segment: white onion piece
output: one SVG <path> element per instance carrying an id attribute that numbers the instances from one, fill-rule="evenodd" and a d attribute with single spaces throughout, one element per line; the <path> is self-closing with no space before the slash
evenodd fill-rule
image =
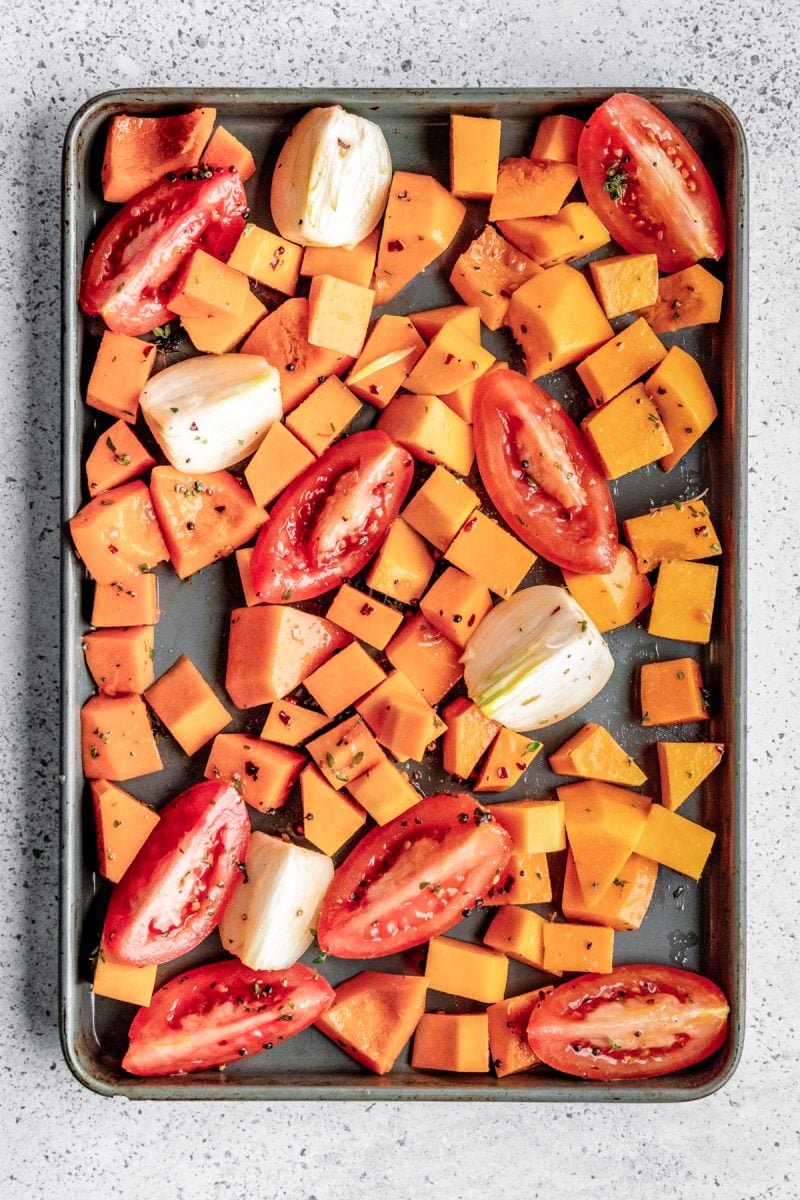
<path id="1" fill-rule="evenodd" d="M 573 714 L 601 691 L 613 673 L 614 661 L 608 647 L 587 614 L 565 589 L 541 584 L 521 591 L 496 606 L 483 620 L 469 642 L 462 661 L 465 665 L 465 680 L 469 696 L 487 716 L 516 731 L 528 732 L 549 726 Z"/>
<path id="2" fill-rule="evenodd" d="M 234 353 L 193 357 L 166 368 L 150 379 L 142 392 L 140 404 L 144 418 L 171 465 L 182 472 L 211 472 L 228 468 L 253 453 L 270 427 L 282 414 L 280 379 L 277 369 L 261 356 Z"/>
<path id="3" fill-rule="evenodd" d="M 386 205 L 392 173 L 391 157 L 384 135 L 376 124 L 334 105 L 330 107 L 312 109 L 302 117 L 289 136 L 280 153 L 272 178 L 270 203 L 274 223 L 283 237 L 306 246 L 352 247 L 369 235 L 380 220 Z"/>
<path id="4" fill-rule="evenodd" d="M 236 890 L 219 926 L 223 947 L 254 970 L 280 970 L 292 966 L 311 944 L 322 899 L 333 877 L 333 863 L 327 856 L 255 830 L 251 835 L 245 867 L 245 878 Z"/>

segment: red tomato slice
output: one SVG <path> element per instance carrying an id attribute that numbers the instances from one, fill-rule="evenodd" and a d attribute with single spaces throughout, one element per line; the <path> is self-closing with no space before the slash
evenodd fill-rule
<path id="1" fill-rule="evenodd" d="M 233 959 L 192 969 L 169 982 L 156 992 L 150 1007 L 140 1009 L 130 1028 L 130 1047 L 122 1062 L 123 1068 L 134 1075 L 155 1076 L 192 1072 L 225 1064 L 275 1047 L 304 1031 L 328 1009 L 334 1000 L 333 988 L 315 971 L 300 964 L 279 972 L 256 971 Z"/>
<path id="2" fill-rule="evenodd" d="M 541 1060 L 558 1071 L 588 1079 L 605 1080 L 654 1077 L 685 1068 L 709 1056 L 725 1042 L 729 1006 L 723 992 L 706 977 L 676 968 L 648 964 L 624 966 L 607 975 L 587 974 L 559 986 L 537 1003 L 531 1014 L 527 1031 L 530 1048 Z"/>
<path id="3" fill-rule="evenodd" d="M 689 266 L 703 258 L 720 259 L 725 249 L 724 221 L 719 197 L 707 171 L 687 139 L 661 111 L 641 97 L 625 93 L 614 95 L 595 111 L 581 135 L 578 151 L 580 182 L 590 206 L 616 240 L 626 251 L 657 254 L 659 268 L 669 273 Z"/>
<path id="4" fill-rule="evenodd" d="M 473 410 L 475 447 L 480 474 L 492 502 L 514 533 L 532 549 L 562 568 L 577 572 L 610 572 L 616 563 L 617 523 L 609 488 L 585 438 L 556 401 L 538 386 L 512 370 L 486 374 L 478 385 Z"/>
<path id="5" fill-rule="evenodd" d="M 251 829 L 245 803 L 230 784 L 211 781 L 192 786 L 169 802 L 160 813 L 161 818 L 112 893 L 104 925 L 103 942 L 116 959 L 137 966 L 169 962 L 196 946 L 217 926 L 232 895 L 243 877 L 241 864 L 245 861 Z"/>
<path id="6" fill-rule="evenodd" d="M 396 519 L 413 477 L 413 461 L 408 453 L 381 431 L 374 429 L 357 433 L 332 446 L 283 493 L 271 511 L 271 518 L 260 532 L 250 564 L 254 590 L 266 603 L 310 599 L 331 589 L 363 568 L 380 546 L 392 522 Z"/>
<path id="7" fill-rule="evenodd" d="M 227 259 L 239 239 L 248 214 L 245 192 L 238 173 L 211 168 L 202 168 L 176 179 L 167 177 L 144 190 L 114 215 L 91 248 L 83 272 L 79 300 L 84 312 L 101 315 L 110 330 L 134 336 L 146 333 L 169 320 L 172 315 L 165 302 L 171 292 L 173 280 L 190 253 L 200 247 L 219 259 Z"/>
<path id="8" fill-rule="evenodd" d="M 506 830 L 492 818 L 491 812 L 466 795 L 439 795 L 425 799 L 394 820 L 369 832 L 336 871 L 317 920 L 317 940 L 323 951 L 343 958 L 372 958 L 404 951 L 448 930 L 482 902 L 482 898 L 509 860 L 513 844 Z"/>

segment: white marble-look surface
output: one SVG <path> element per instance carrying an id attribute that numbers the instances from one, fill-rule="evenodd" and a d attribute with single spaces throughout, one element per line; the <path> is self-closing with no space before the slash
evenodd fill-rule
<path id="1" fill-rule="evenodd" d="M 0 828 L 3 910 L 0 920 L 0 1122 L 0 1198 L 290 1197 L 294 1200 L 526 1197 L 776 1200 L 800 1196 L 798 1069 L 800 779 L 798 773 L 800 485 L 798 131 L 800 7 L 795 0 L 619 0 L 361 3 L 357 0 L 189 2 L 185 0 L 31 0 L 24 5 L 0 2 L 0 314 L 4 366 L 0 374 L 2 490 Z M 752 175 L 750 639 L 749 970 L 748 1036 L 740 1070 L 722 1093 L 686 1106 L 578 1107 L 443 1104 L 149 1105 L 102 1099 L 80 1088 L 62 1062 L 56 1025 L 59 389 L 59 176 L 61 143 L 70 116 L 87 97 L 110 88 L 144 85 L 343 85 L 347 86 L 678 85 L 710 90 L 732 105 L 748 131 Z"/>

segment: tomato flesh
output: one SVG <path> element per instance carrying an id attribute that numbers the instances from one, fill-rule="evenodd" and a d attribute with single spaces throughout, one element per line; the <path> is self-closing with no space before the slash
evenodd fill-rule
<path id="1" fill-rule="evenodd" d="M 324 952 L 345 958 L 372 958 L 407 950 L 453 927 L 462 917 L 481 904 L 485 892 L 495 882 L 511 855 L 512 843 L 507 831 L 492 819 L 491 813 L 466 795 L 439 795 L 423 800 L 396 819 L 369 832 L 337 870 L 324 900 L 317 924 L 317 940 Z"/>
<path id="2" fill-rule="evenodd" d="M 271 518 L 261 530 L 251 560 L 252 585 L 262 602 L 282 602 L 307 599 L 323 594 L 362 569 L 378 549 L 402 505 L 413 479 L 413 459 L 379 429 L 356 433 L 331 447 L 284 492 L 271 511 Z"/>
<path id="3" fill-rule="evenodd" d="M 531 1013 L 527 1033 L 531 1050 L 544 1062 L 558 1071 L 588 1079 L 606 1080 L 655 1077 L 685 1068 L 709 1056 L 723 1044 L 726 1036 L 729 1007 L 723 992 L 707 978 L 681 969 L 647 964 L 620 967 L 608 975 L 588 974 L 560 986 L 539 1001 Z"/>
<path id="4" fill-rule="evenodd" d="M 241 865 L 245 859 L 251 830 L 246 805 L 232 786 L 211 780 L 188 789 L 167 803 L 150 835 L 112 893 L 104 925 L 103 945 L 116 960 L 136 966 L 169 962 L 196 946 L 217 926 L 242 876 Z"/>
<path id="5" fill-rule="evenodd" d="M 328 1009 L 335 998 L 332 987 L 315 971 L 300 964 L 279 972 L 256 971 L 233 959 L 196 968 L 177 977 L 156 992 L 150 1007 L 140 1009 L 131 1026 L 129 1049 L 122 1062 L 123 1068 L 134 1075 L 155 1076 L 192 1072 L 218 1066 L 273 1048 L 304 1031 Z"/>
<path id="6" fill-rule="evenodd" d="M 678 271 L 704 258 L 720 259 L 725 249 L 724 219 L 718 194 L 700 158 L 681 132 L 659 109 L 640 97 L 623 93 L 614 95 L 595 111 L 582 133 L 577 154 L 581 184 L 589 204 L 617 242 L 629 252 L 656 254 L 661 271 Z"/>
<path id="7" fill-rule="evenodd" d="M 103 229 L 89 252 L 82 276 L 79 301 L 84 312 L 101 316 L 110 330 L 134 336 L 148 332 L 172 318 L 167 303 L 176 276 L 191 252 L 200 247 L 219 259 L 228 258 L 242 233 L 247 215 L 247 199 L 238 173 L 205 167 L 177 178 L 166 178 L 145 189 L 117 212 Z"/>
<path id="8" fill-rule="evenodd" d="M 477 389 L 473 412 L 475 447 L 481 477 L 492 502 L 516 536 L 537 553 L 564 569 L 579 572 L 611 572 L 616 561 L 617 521 L 608 485 L 585 437 L 556 402 L 539 387 L 516 372 L 506 371 L 485 374 Z"/>

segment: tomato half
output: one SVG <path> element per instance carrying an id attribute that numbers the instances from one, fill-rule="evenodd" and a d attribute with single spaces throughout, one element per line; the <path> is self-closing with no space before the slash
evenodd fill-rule
<path id="1" fill-rule="evenodd" d="M 192 786 L 169 802 L 160 813 L 160 819 L 112 893 L 104 925 L 103 942 L 116 959 L 133 966 L 169 962 L 196 946 L 217 926 L 241 878 L 251 830 L 245 802 L 229 784 L 211 781 Z"/>
<path id="2" fill-rule="evenodd" d="M 82 274 L 79 301 L 84 312 L 100 315 L 110 330 L 134 336 L 146 333 L 169 320 L 172 314 L 166 304 L 175 278 L 191 251 L 201 248 L 223 261 L 230 255 L 243 230 L 248 213 L 245 192 L 238 173 L 211 168 L 201 168 L 177 178 L 165 178 L 142 191 L 113 216 L 91 248 Z"/>
<path id="3" fill-rule="evenodd" d="M 575 572 L 610 572 L 615 566 L 618 537 L 616 517 L 608 485 L 585 437 L 552 397 L 517 372 L 499 371 L 486 374 L 478 385 L 473 410 L 475 448 L 481 477 L 495 507 L 518 538 L 556 565 Z"/>
<path id="4" fill-rule="evenodd" d="M 149 1008 L 141 1008 L 130 1027 L 130 1046 L 122 1062 L 123 1068 L 134 1075 L 151 1076 L 188 1073 L 221 1065 L 273 1048 L 304 1031 L 328 1009 L 334 1000 L 333 988 L 314 970 L 299 964 L 278 972 L 255 971 L 234 959 L 195 968 L 177 977 L 157 991 Z"/>
<path id="5" fill-rule="evenodd" d="M 685 268 L 703 258 L 720 259 L 725 249 L 724 219 L 718 193 L 699 157 L 680 130 L 657 108 L 641 97 L 623 93 L 612 96 L 594 112 L 582 133 L 578 150 L 578 164 L 581 184 L 589 204 L 617 242 L 627 251 L 657 254 L 659 269 L 669 272 Z"/>
<path id="6" fill-rule="evenodd" d="M 544 1062 L 558 1071 L 588 1079 L 606 1080 L 655 1077 L 690 1066 L 712 1054 L 725 1041 L 729 1008 L 725 995 L 710 979 L 681 969 L 650 964 L 622 966 L 608 975 L 588 974 L 561 985 L 538 1002 L 531 1014 L 526 1034 L 532 1051 Z"/>
<path id="7" fill-rule="evenodd" d="M 317 920 L 317 940 L 323 951 L 343 958 L 372 958 L 404 951 L 448 930 L 482 902 L 482 898 L 507 863 L 512 849 L 511 837 L 486 808 L 467 795 L 439 795 L 425 799 L 394 820 L 369 832 L 336 871 Z"/>
<path id="8" fill-rule="evenodd" d="M 264 602 L 305 600 L 324 593 L 361 570 L 376 552 L 398 514 L 413 479 L 413 461 L 409 454 L 381 431 L 373 429 L 354 434 L 331 447 L 287 489 L 272 508 L 270 519 L 260 532 L 250 563 L 254 590 Z"/>

